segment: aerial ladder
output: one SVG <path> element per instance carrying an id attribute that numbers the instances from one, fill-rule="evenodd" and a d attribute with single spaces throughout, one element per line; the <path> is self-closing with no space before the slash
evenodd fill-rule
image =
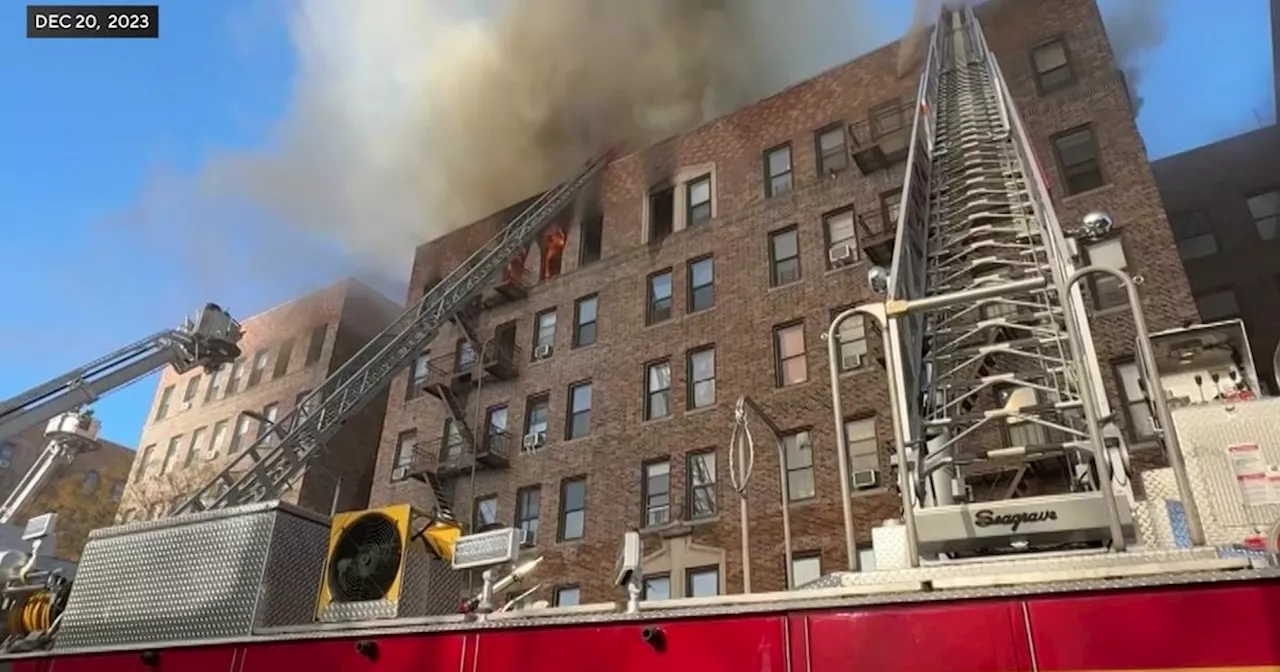
<path id="1" fill-rule="evenodd" d="M 97 448 L 98 421 L 86 408 L 101 397 L 169 365 L 180 374 L 200 366 L 212 371 L 241 355 L 238 343 L 242 336 L 240 324 L 219 306 L 210 302 L 193 320 L 189 317 L 177 328 L 163 330 L 8 399 L 0 401 L 0 441 L 46 422 L 46 447 L 0 507 L 0 523 L 8 523 L 54 474 L 59 466 L 72 460 L 77 454 Z"/>
<path id="2" fill-rule="evenodd" d="M 932 39 L 919 89 L 904 178 L 903 199 L 882 312 L 896 442 L 902 454 L 898 472 L 910 564 L 941 554 L 981 553 L 1002 542 L 993 535 L 976 541 L 966 523 L 974 512 L 961 508 L 974 500 L 966 477 L 1012 465 L 1054 464 L 1063 490 L 1052 501 L 1017 497 L 1012 491 L 981 503 L 989 520 L 1014 521 L 1020 516 L 1053 515 L 1063 522 L 1057 541 L 1087 539 L 1119 551 L 1125 548 L 1127 511 L 1112 482 L 1113 455 L 1125 450 L 1112 425 L 1079 285 L 1071 283 L 1073 248 L 1056 217 L 1044 177 L 999 68 L 971 9 L 943 10 Z M 846 531 L 853 556 L 849 516 L 846 511 Z M 1109 229 L 1109 218 L 1097 217 L 1095 223 Z"/>
<path id="3" fill-rule="evenodd" d="M 255 442 L 235 455 L 228 465 L 171 512 L 176 515 L 277 499 L 287 492 L 343 425 L 379 394 L 431 342 L 445 323 L 456 318 L 473 298 L 498 274 L 516 254 L 527 249 L 547 223 L 569 205 L 580 191 L 595 178 L 612 157 L 611 151 L 590 160 L 574 178 L 543 193 L 481 248 L 431 288 L 421 298 L 277 422 L 266 429 Z M 437 482 L 432 482 L 438 508 L 448 510 Z"/>

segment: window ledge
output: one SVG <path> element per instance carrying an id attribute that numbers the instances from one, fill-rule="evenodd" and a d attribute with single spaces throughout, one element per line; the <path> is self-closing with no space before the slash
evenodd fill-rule
<path id="1" fill-rule="evenodd" d="M 786 290 L 795 288 L 803 285 L 803 275 L 800 279 L 781 285 L 771 286 L 766 289 L 766 294 L 780 292 Z"/>
<path id="2" fill-rule="evenodd" d="M 867 363 L 864 364 L 856 368 L 839 372 L 839 378 L 843 379 L 859 377 L 867 375 L 871 373 L 874 369 Z"/>
<path id="3" fill-rule="evenodd" d="M 570 549 L 578 547 L 582 545 L 585 539 L 580 537 L 575 539 L 557 541 L 553 546 L 558 549 Z"/>
<path id="4" fill-rule="evenodd" d="M 848 272 L 853 269 L 864 268 L 866 267 L 866 259 L 860 257 L 857 261 L 848 264 L 844 266 L 832 268 L 827 268 L 824 272 L 824 277 L 834 276 L 836 274 Z"/>
<path id="5" fill-rule="evenodd" d="M 890 493 L 890 489 L 886 486 L 883 485 L 873 488 L 858 490 L 851 488 L 850 497 L 852 499 L 868 498 L 874 496 L 881 496 Z M 882 478 L 883 481 L 883 474 L 881 474 Z"/>
<path id="6" fill-rule="evenodd" d="M 598 344 L 598 340 L 589 344 L 571 346 L 570 350 L 573 352 L 586 351 L 594 348 Z"/>
<path id="7" fill-rule="evenodd" d="M 788 500 L 787 504 L 789 509 L 804 508 L 817 505 L 820 499 L 815 492 L 815 495 L 803 499 L 793 500 Z"/>
<path id="8" fill-rule="evenodd" d="M 1070 204 L 1088 197 L 1107 192 L 1114 189 L 1114 183 L 1108 183 L 1083 192 L 1062 197 L 1061 201 L 1063 205 Z"/>
<path id="9" fill-rule="evenodd" d="M 714 411 L 720 407 L 720 402 L 716 401 L 706 406 L 690 409 L 686 409 L 684 416 L 686 417 L 698 415 Z"/>
<path id="10" fill-rule="evenodd" d="M 649 418 L 644 418 L 642 413 L 641 420 L 642 424 L 654 424 L 668 422 L 674 420 L 676 417 L 675 412 L 663 417 L 648 419 Z"/>
<path id="11" fill-rule="evenodd" d="M 687 312 L 682 315 L 681 319 L 685 320 L 690 318 L 702 316 L 710 314 L 714 314 L 716 307 L 714 304 L 712 306 L 698 311 Z"/>

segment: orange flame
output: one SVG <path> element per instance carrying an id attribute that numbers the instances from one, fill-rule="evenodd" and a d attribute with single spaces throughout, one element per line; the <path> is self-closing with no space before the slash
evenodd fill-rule
<path id="1" fill-rule="evenodd" d="M 542 280 L 548 280 L 559 274 L 561 256 L 566 243 L 566 236 L 562 228 L 557 225 L 553 225 L 544 237 L 541 245 L 542 251 Z"/>

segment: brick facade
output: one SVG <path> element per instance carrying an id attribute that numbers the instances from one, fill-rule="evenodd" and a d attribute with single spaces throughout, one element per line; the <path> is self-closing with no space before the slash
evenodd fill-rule
<path id="1" fill-rule="evenodd" d="M 226 464 L 234 428 L 243 411 L 261 412 L 270 404 L 277 404 L 277 418 L 283 419 L 304 393 L 315 388 L 402 312 L 402 308 L 356 280 L 346 280 L 242 321 L 244 337 L 241 342 L 243 375 L 235 392 L 227 395 L 232 366 L 226 366 L 219 372 L 217 390 L 210 392 L 211 376 L 199 369 L 180 375 L 168 368 L 162 373 L 121 506 L 120 518 L 126 520 L 157 514 L 209 480 Z M 384 394 L 346 423 L 285 499 L 323 513 L 330 512 L 336 488 L 338 510 L 361 508 L 367 504 L 373 468 L 374 452 L 386 413 L 386 399 Z M 258 353 L 268 353 L 260 381 L 250 386 L 253 360 Z M 241 449 L 257 437 L 258 422 L 248 419 Z M 216 446 L 209 446 L 218 423 L 225 423 L 225 433 Z M 187 461 L 194 433 L 201 433 L 195 454 Z M 165 456 L 173 437 L 179 437 L 164 469 Z M 309 352 L 321 326 L 324 340 Z M 288 366 L 278 365 L 287 342 Z M 195 378 L 190 404 L 183 401 L 189 386 Z M 165 412 L 161 412 L 166 390 L 171 390 Z"/>
<path id="2" fill-rule="evenodd" d="M 717 516 L 645 531 L 650 571 L 670 570 L 672 595 L 680 593 L 682 569 L 719 565 L 721 590 L 741 590 L 739 498 L 730 485 L 727 453 L 735 398 L 749 394 L 784 431 L 807 429 L 812 433 L 815 497 L 789 504 L 794 552 L 819 552 L 824 572 L 845 566 L 825 345 L 822 339 L 834 309 L 872 300 L 864 262 L 829 271 L 822 215 L 852 206 L 859 213 L 878 212 L 881 194 L 902 186 L 902 165 L 865 175 L 852 165 L 835 176 L 818 175 L 815 132 L 835 124 L 866 123 L 870 108 L 915 91 L 919 75 L 896 76 L 897 45 L 889 45 L 734 113 L 609 165 L 597 198 L 603 217 L 602 259 L 579 268 L 581 217 L 570 217 L 562 274 L 532 288 L 527 299 L 482 312 L 474 322 L 481 337 L 490 338 L 497 325 L 516 321 L 519 375 L 509 382 L 486 382 L 463 398 L 471 429 L 479 435 L 486 407 L 508 404 L 510 433 L 520 435 L 530 395 L 549 394 L 548 445 L 528 456 L 515 447 L 508 468 L 480 470 L 445 482 L 460 517 L 468 520 L 476 497 L 497 496 L 499 522 L 513 523 L 518 488 L 541 486 L 538 551 L 546 556 L 537 581 L 580 588 L 583 602 L 611 596 L 612 569 L 623 530 L 642 525 L 642 464 L 669 458 L 672 519 L 687 518 L 688 454 L 715 449 Z M 1175 326 L 1196 314 L 1120 74 L 1113 61 L 1093 0 L 1031 0 L 1000 4 L 997 14 L 984 18 L 986 31 L 1029 127 L 1064 225 L 1096 209 L 1111 212 L 1124 241 L 1130 271 L 1144 276 L 1143 299 L 1152 329 Z M 420 445 L 438 446 L 444 431 L 446 406 L 428 393 L 406 400 L 411 373 L 406 371 L 392 387 L 371 498 L 374 505 L 406 501 L 429 507 L 428 487 L 412 479 L 392 481 L 400 432 L 415 430 Z M 757 456 L 747 489 L 753 590 L 785 587 L 778 456 L 761 422 L 756 423 Z M 676 231 L 659 243 L 646 243 L 647 189 L 660 181 L 696 178 L 710 174 L 713 197 L 709 223 Z M 468 256 L 514 214 L 510 210 L 424 245 L 417 251 L 410 298 Z M 1105 185 L 1067 197 L 1050 137 L 1092 123 Z M 841 377 L 846 418 L 874 418 L 879 443 L 891 441 L 885 377 L 872 349 L 866 365 Z M 1075 82 L 1065 89 L 1041 97 L 1032 79 L 1030 49 L 1054 36 L 1066 36 Z M 773 327 L 803 323 L 807 382 L 779 388 L 775 378 Z M 688 409 L 686 354 L 704 346 L 715 346 L 715 403 L 708 408 Z M 797 283 L 770 287 L 769 233 L 797 226 L 801 277 Z M 644 421 L 645 365 L 666 358 L 671 362 L 672 417 Z M 882 487 L 855 494 L 858 544 L 868 546 L 871 528 L 899 511 L 897 496 Z M 587 479 L 585 530 L 581 540 L 559 541 L 562 483 L 583 476 Z M 1101 358 L 1107 362 L 1130 356 L 1133 333 L 1129 317 L 1113 313 L 1097 317 L 1094 333 Z M 763 152 L 784 142 L 792 144 L 792 189 L 784 196 L 766 197 Z M 688 312 L 689 262 L 707 255 L 715 259 L 714 308 Z M 589 436 L 565 440 L 569 386 L 588 380 L 594 385 Z M 646 326 L 647 277 L 672 268 L 672 316 L 658 325 Z M 575 299 L 598 296 L 597 342 L 573 348 Z M 553 355 L 544 361 L 530 362 L 537 313 L 557 310 Z M 446 328 L 432 347 L 431 357 L 449 356 L 460 334 Z M 1112 369 L 1104 365 L 1108 388 L 1115 394 Z"/>
<path id="3" fill-rule="evenodd" d="M 1184 239 L 1183 262 L 1194 293 L 1203 302 L 1204 320 L 1239 317 L 1245 321 L 1258 371 L 1266 386 L 1275 387 L 1273 357 L 1280 339 L 1280 240 L 1273 223 L 1259 225 L 1249 205 L 1249 198 L 1280 191 L 1280 126 L 1273 125 L 1153 162 L 1152 168 L 1176 234 Z M 1235 305 L 1223 296 L 1229 291 Z M 1261 208 L 1266 197 L 1255 200 Z"/>
<path id="4" fill-rule="evenodd" d="M 98 449 L 78 454 L 72 462 L 59 467 L 56 473 L 12 519 L 10 523 L 22 527 L 30 517 L 49 512 L 57 512 L 53 556 L 63 560 L 77 561 L 91 530 L 111 524 L 115 517 L 133 457 L 133 451 L 112 441 L 100 440 Z M 34 465 L 47 443 L 44 437 L 44 425 L 28 429 L 0 443 L 0 497 L 10 496 L 25 473 Z"/>

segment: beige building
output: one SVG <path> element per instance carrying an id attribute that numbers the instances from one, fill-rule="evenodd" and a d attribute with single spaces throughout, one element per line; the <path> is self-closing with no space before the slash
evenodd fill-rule
<path id="1" fill-rule="evenodd" d="M 264 427 L 246 411 L 270 419 L 280 419 L 404 310 L 359 281 L 349 279 L 243 320 L 242 357 L 212 374 L 199 368 L 181 375 L 168 368 L 162 373 L 120 509 L 120 521 L 157 517 L 211 479 L 236 452 L 252 444 Z M 364 507 L 367 501 L 385 410 L 385 394 L 346 423 L 320 458 L 310 465 L 286 500 L 320 512 Z"/>

